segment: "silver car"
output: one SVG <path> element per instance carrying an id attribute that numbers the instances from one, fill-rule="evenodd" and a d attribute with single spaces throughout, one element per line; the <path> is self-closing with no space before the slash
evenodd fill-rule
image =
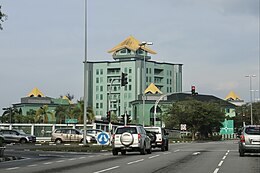
<path id="1" fill-rule="evenodd" d="M 3 135 L 6 143 L 27 143 L 34 142 L 32 143 L 36 142 L 36 137 L 33 135 L 27 134 L 22 131 L 16 130 L 15 129 L 11 130 L 5 129 L 1 129 L 0 131 L 0 135 Z"/>
<path id="2" fill-rule="evenodd" d="M 239 154 L 241 157 L 244 156 L 245 153 L 259 153 L 260 151 L 260 125 L 251 125 L 243 127 L 243 128 L 239 135 L 240 140 L 239 143 Z"/>
<path id="3" fill-rule="evenodd" d="M 112 137 L 112 154 L 117 156 L 119 151 L 123 155 L 127 154 L 126 153 L 126 151 L 135 151 L 139 152 L 144 155 L 146 153 L 151 154 L 152 151 L 151 146 L 151 139 L 147 136 L 146 132 L 142 126 L 134 126 L 130 125 L 132 126 L 119 126 L 115 131 L 115 132 Z"/>

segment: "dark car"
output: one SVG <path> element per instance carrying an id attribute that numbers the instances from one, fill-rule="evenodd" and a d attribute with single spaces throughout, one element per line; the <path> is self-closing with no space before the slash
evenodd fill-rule
<path id="1" fill-rule="evenodd" d="M 22 131 L 16 130 L 15 129 L 11 130 L 5 129 L 1 129 L 0 131 L 0 135 L 4 136 L 4 142 L 7 143 L 32 143 L 36 142 L 36 137 L 33 135 L 27 134 Z"/>
<path id="2" fill-rule="evenodd" d="M 239 142 L 239 152 L 240 156 L 244 156 L 245 153 L 260 153 L 260 125 L 250 125 L 243 127 L 242 131 L 239 134 L 240 141 Z"/>

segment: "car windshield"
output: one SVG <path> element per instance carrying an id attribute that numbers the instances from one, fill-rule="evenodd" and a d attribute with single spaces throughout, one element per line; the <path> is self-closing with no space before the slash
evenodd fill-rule
<path id="1" fill-rule="evenodd" d="M 126 132 L 133 134 L 137 134 L 137 129 L 134 127 L 124 127 L 120 128 L 117 128 L 116 133 L 117 134 L 122 134 Z"/>
<path id="2" fill-rule="evenodd" d="M 245 133 L 247 134 L 254 135 L 260 135 L 260 127 L 248 127 L 245 129 Z"/>

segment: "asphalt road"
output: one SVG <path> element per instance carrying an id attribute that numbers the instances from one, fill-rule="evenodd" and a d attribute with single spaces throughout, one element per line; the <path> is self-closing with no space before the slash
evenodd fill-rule
<path id="1" fill-rule="evenodd" d="M 260 154 L 248 154 L 244 157 L 239 157 L 237 141 L 223 141 L 219 142 L 215 142 L 174 144 L 170 145 L 169 151 L 163 152 L 159 150 L 154 150 L 151 154 L 141 155 L 138 153 L 127 153 L 127 155 L 112 156 L 111 152 L 93 153 L 79 153 L 57 152 L 28 151 L 28 150 L 7 149 L 6 153 L 15 154 L 25 157 L 25 159 L 8 162 L 0 162 L 0 172 L 3 173 L 24 172 L 29 173 L 34 172 L 43 173 L 52 173 L 56 172 L 69 173 L 73 172 L 76 173 L 129 173 L 205 173 L 238 173 L 242 172 L 251 173 L 256 173 L 260 172 Z"/>

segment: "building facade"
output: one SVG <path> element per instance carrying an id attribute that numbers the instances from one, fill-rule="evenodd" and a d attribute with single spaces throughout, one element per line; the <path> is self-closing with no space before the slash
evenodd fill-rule
<path id="1" fill-rule="evenodd" d="M 105 61 L 87 62 L 88 70 L 88 79 L 87 83 L 89 88 L 88 95 L 88 100 L 89 106 L 93 107 L 96 116 L 105 116 L 107 111 L 113 111 L 118 117 L 126 113 L 130 115 L 131 119 L 140 120 L 139 117 L 133 117 L 133 111 L 131 103 L 132 101 L 141 99 L 145 89 L 152 83 L 163 93 L 182 92 L 182 64 L 177 64 L 153 61 L 151 60 L 151 56 L 148 54 L 157 54 L 147 46 L 140 46 L 140 42 L 131 36 L 107 52 L 112 53 L 113 61 Z M 121 86 L 121 74 L 126 72 L 128 84 L 124 86 Z"/>

